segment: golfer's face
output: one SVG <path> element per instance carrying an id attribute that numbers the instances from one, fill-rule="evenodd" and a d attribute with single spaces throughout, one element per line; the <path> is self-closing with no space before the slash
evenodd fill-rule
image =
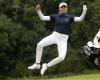
<path id="1" fill-rule="evenodd" d="M 68 7 L 64 5 L 60 7 L 59 6 L 59 11 L 61 14 L 66 13 L 67 13 L 68 8 L 66 8 Z"/>

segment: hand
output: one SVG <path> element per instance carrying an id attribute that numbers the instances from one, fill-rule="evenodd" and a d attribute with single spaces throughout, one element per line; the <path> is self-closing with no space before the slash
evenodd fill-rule
<path id="1" fill-rule="evenodd" d="M 37 12 L 38 11 L 41 10 L 41 5 L 39 3 L 36 7 Z"/>
<path id="2" fill-rule="evenodd" d="M 87 10 L 87 6 L 85 5 L 83 5 L 83 10 Z"/>

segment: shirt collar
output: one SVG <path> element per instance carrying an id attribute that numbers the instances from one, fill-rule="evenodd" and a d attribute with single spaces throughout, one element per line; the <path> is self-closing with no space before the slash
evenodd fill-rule
<path id="1" fill-rule="evenodd" d="M 67 13 L 61 14 L 59 12 L 59 16 L 64 17 L 64 16 L 68 16 L 68 14 Z"/>

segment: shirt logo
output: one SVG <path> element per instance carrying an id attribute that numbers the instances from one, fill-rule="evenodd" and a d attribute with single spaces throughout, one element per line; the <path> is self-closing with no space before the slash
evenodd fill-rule
<path id="1" fill-rule="evenodd" d="M 66 22 L 70 20 L 66 19 L 65 19 Z"/>

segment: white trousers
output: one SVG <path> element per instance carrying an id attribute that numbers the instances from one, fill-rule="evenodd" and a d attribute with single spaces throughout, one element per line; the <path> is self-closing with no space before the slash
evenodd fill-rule
<path id="1" fill-rule="evenodd" d="M 36 63 L 40 63 L 41 61 L 42 54 L 43 50 L 44 47 L 49 45 L 56 44 L 57 44 L 58 52 L 58 57 L 57 57 L 51 61 L 47 64 L 48 66 L 49 67 L 50 67 L 57 64 L 65 59 L 66 54 L 67 50 L 67 45 L 68 35 L 59 33 L 54 31 L 51 35 L 48 36 L 43 39 L 37 44 L 36 55 Z"/>

